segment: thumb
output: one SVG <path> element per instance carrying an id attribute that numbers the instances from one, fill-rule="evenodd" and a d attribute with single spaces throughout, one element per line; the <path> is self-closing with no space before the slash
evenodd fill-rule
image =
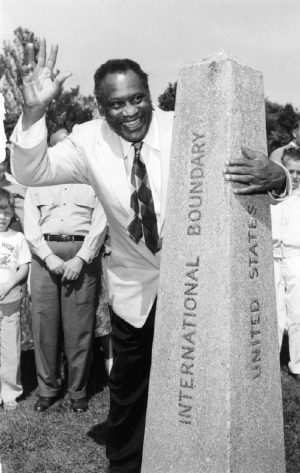
<path id="1" fill-rule="evenodd" d="M 259 151 L 256 151 L 244 146 L 241 146 L 241 148 L 243 156 L 244 157 L 250 160 L 256 160 L 265 158 L 266 156 L 265 154 Z"/>
<path id="2" fill-rule="evenodd" d="M 65 81 L 70 77 L 72 76 L 72 73 L 70 72 L 63 72 L 65 73 L 60 73 L 55 77 L 54 82 L 57 87 L 60 88 Z"/>

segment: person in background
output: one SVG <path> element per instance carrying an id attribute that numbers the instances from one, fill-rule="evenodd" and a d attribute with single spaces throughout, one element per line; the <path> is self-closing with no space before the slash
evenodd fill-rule
<path id="1" fill-rule="evenodd" d="M 109 234 L 109 231 L 108 231 L 100 251 L 100 272 L 98 294 L 98 300 L 96 312 L 96 316 L 95 337 L 99 337 L 102 351 L 103 351 L 105 360 L 105 369 L 108 377 L 111 371 L 113 363 L 113 352 L 111 334 L 111 327 L 109 307 L 109 300 L 107 287 L 106 266 L 105 260 L 111 253 Z"/>
<path id="2" fill-rule="evenodd" d="M 25 212 L 24 221 L 25 235 L 33 254 L 31 276 L 32 318 L 39 397 L 33 408 L 39 412 L 43 412 L 57 400 L 61 390 L 61 382 L 59 364 L 62 336 L 64 340 L 64 350 L 67 362 L 68 374 L 67 382 L 71 405 L 73 412 L 83 412 L 88 409 L 87 386 L 92 358 L 92 345 L 94 332 L 99 262 L 97 256 L 106 234 L 106 219 L 103 209 L 92 188 L 88 185 L 73 184 L 33 188 L 28 188 L 25 199 Z M 50 139 L 50 145 L 61 144 L 67 137 L 67 130 L 58 130 Z"/>
<path id="3" fill-rule="evenodd" d="M 282 158 L 283 163 L 289 171 L 291 177 L 292 187 L 292 194 L 282 202 L 275 206 L 271 206 L 272 228 L 274 267 L 277 308 L 279 347 L 281 348 L 284 329 L 287 327 L 289 342 L 289 351 L 290 355 L 289 370 L 293 374 L 300 393 L 300 186 L 300 149 L 291 147 L 284 150 Z"/>
<path id="4" fill-rule="evenodd" d="M 10 153 L 9 148 L 6 148 L 6 157 L 4 162 L 0 163 L 0 187 L 8 191 L 13 196 L 14 200 L 14 208 L 15 208 L 13 221 L 11 223 L 10 228 L 14 229 L 15 231 L 19 231 L 23 232 L 24 222 L 24 200 L 26 191 L 26 187 L 18 183 L 12 175 L 10 167 Z"/>
<path id="5" fill-rule="evenodd" d="M 0 189 L 0 357 L 1 361 L 0 370 L 0 404 L 4 404 L 4 410 L 14 410 L 17 406 L 17 398 L 23 393 L 22 389 L 20 371 L 20 354 L 21 346 L 20 317 L 20 306 L 22 295 L 22 283 L 27 279 L 31 255 L 23 233 L 10 229 L 10 225 L 14 216 L 14 201 L 12 195 L 4 189 Z"/>
<path id="6" fill-rule="evenodd" d="M 292 132 L 293 139 L 287 144 L 274 150 L 270 155 L 270 159 L 274 162 L 282 163 L 283 152 L 287 149 L 294 148 L 299 148 L 300 146 L 300 119 L 298 119 L 295 124 L 295 126 Z"/>
<path id="7" fill-rule="evenodd" d="M 6 157 L 4 162 L 0 163 L 0 188 L 7 190 L 14 197 L 14 216 L 10 225 L 10 228 L 16 231 L 24 232 L 24 201 L 27 188 L 17 182 L 11 173 L 10 164 L 10 151 L 8 146 L 6 149 Z M 29 278 L 22 286 L 22 297 L 20 307 L 21 335 L 21 349 L 25 351 L 33 350 L 33 339 L 31 317 L 31 309 L 29 285 Z"/>

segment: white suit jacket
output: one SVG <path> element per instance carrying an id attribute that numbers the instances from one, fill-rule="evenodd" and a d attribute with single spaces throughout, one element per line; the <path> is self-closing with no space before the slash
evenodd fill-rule
<path id="1" fill-rule="evenodd" d="M 120 139 L 109 127 L 105 120 L 99 119 L 76 126 L 69 138 L 47 150 L 46 134 L 32 147 L 25 149 L 18 133 L 18 124 L 11 138 L 12 144 L 12 166 L 15 177 L 20 182 L 29 186 L 39 186 L 77 182 L 91 184 L 105 211 L 110 229 L 112 253 L 107 264 L 107 272 L 109 296 L 114 311 L 126 321 L 136 327 L 141 327 L 145 322 L 157 294 L 161 251 L 154 256 L 141 240 L 138 245 L 130 238 L 127 230 L 130 207 L 130 194 Z M 161 182 L 161 228 L 164 221 L 173 123 L 173 113 L 156 110 L 160 142 Z"/>

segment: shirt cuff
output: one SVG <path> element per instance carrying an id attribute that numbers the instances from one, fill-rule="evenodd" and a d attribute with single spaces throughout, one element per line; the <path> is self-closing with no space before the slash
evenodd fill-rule
<path id="1" fill-rule="evenodd" d="M 22 130 L 22 121 L 23 113 L 19 118 L 15 128 L 10 138 L 11 142 L 17 145 L 21 143 L 22 147 L 30 149 L 37 145 L 41 142 L 41 136 L 47 135 L 47 131 L 45 119 L 45 115 L 33 125 L 29 129 L 25 131 Z"/>
<path id="2" fill-rule="evenodd" d="M 276 162 L 276 164 L 282 167 L 286 175 L 286 187 L 284 191 L 280 194 L 278 194 L 273 190 L 268 192 L 269 196 L 277 201 L 281 201 L 282 200 L 287 196 L 291 194 L 292 189 L 291 180 L 289 172 L 286 168 L 285 166 L 280 163 Z"/>
<path id="3" fill-rule="evenodd" d="M 48 256 L 53 254 L 52 250 L 51 250 L 47 244 L 46 242 L 45 245 L 42 246 L 33 252 L 40 258 L 40 259 L 44 261 Z"/>
<path id="4" fill-rule="evenodd" d="M 92 251 L 88 250 L 84 248 L 80 248 L 76 255 L 77 256 L 83 260 L 88 264 L 90 264 L 94 258 L 95 257 L 95 253 Z"/>

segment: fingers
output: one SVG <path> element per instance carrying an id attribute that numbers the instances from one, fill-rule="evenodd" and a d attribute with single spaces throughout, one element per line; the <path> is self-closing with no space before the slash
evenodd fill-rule
<path id="1" fill-rule="evenodd" d="M 57 88 L 60 88 L 65 81 L 67 79 L 72 76 L 72 73 L 70 72 L 66 72 L 64 73 L 59 73 L 55 79 L 54 80 L 55 85 L 56 83 Z"/>
<path id="2" fill-rule="evenodd" d="M 65 269 L 65 265 L 63 261 L 59 264 L 55 266 L 52 265 L 48 266 L 49 271 L 55 273 L 57 275 L 62 275 L 64 273 Z"/>
<path id="3" fill-rule="evenodd" d="M 46 63 L 46 67 L 51 71 L 52 74 L 56 61 L 58 49 L 58 45 L 56 44 L 57 45 L 52 45 L 51 48 L 50 54 L 48 59 Z"/>
<path id="4" fill-rule="evenodd" d="M 258 159 L 260 156 L 261 154 L 263 157 L 263 153 L 258 152 L 246 147 L 242 146 L 241 147 L 242 153 L 244 157 L 251 160 Z"/>
<path id="5" fill-rule="evenodd" d="M 37 66 L 40 70 L 45 67 L 49 69 L 52 75 L 56 61 L 58 49 L 58 45 L 56 44 L 51 46 L 50 54 L 47 60 L 46 41 L 44 38 L 39 41 L 39 51 L 37 61 Z M 36 64 L 34 54 L 34 45 L 30 42 L 27 47 L 28 55 L 28 65 L 34 68 Z"/>
<path id="6" fill-rule="evenodd" d="M 261 189 L 262 188 L 258 185 L 247 185 L 249 186 L 244 186 L 239 188 L 235 188 L 233 189 L 233 193 L 237 195 L 245 195 L 254 194 L 265 193 L 265 191 Z"/>
<path id="7" fill-rule="evenodd" d="M 249 167 L 250 165 L 248 161 L 244 159 L 239 159 L 241 160 L 230 160 L 225 161 L 225 166 L 227 167 L 231 166 L 230 167 L 234 166 L 237 167 Z"/>
<path id="8" fill-rule="evenodd" d="M 227 172 L 224 176 L 225 180 L 228 181 L 240 183 L 245 184 L 249 184 L 254 179 L 253 176 L 245 174 L 246 175 L 232 174 L 227 174 Z"/>
<path id="9" fill-rule="evenodd" d="M 66 269 L 62 277 L 62 282 L 67 281 L 73 281 L 77 279 L 79 275 L 79 274 L 74 271 L 71 271 Z"/>
<path id="10" fill-rule="evenodd" d="M 39 41 L 39 50 L 37 63 L 40 68 L 43 68 L 45 64 L 46 60 L 46 41 L 44 37 L 43 39 Z"/>
<path id="11" fill-rule="evenodd" d="M 266 155 L 265 154 L 258 151 L 253 150 L 249 148 L 243 146 L 241 147 L 242 153 L 242 158 L 237 160 L 232 159 L 225 162 L 226 167 L 227 166 L 244 167 L 250 167 L 254 165 L 253 161 L 263 161 L 267 159 L 268 159 Z"/>
<path id="12" fill-rule="evenodd" d="M 28 43 L 27 48 L 27 67 L 31 68 L 31 69 L 35 67 L 34 47 L 35 46 L 31 43 Z"/>
<path id="13" fill-rule="evenodd" d="M 224 171 L 224 174 L 227 175 L 246 175 L 252 171 L 249 168 L 249 166 L 239 165 L 235 164 L 231 164 L 227 165 Z"/>

